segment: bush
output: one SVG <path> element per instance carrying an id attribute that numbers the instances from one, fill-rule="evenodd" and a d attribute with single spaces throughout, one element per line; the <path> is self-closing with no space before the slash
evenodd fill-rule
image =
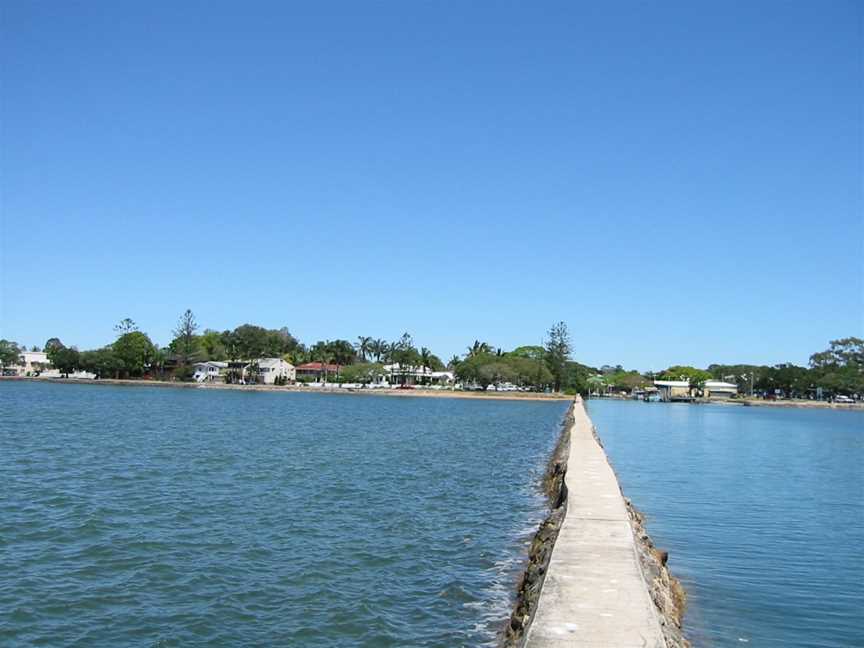
<path id="1" fill-rule="evenodd" d="M 180 381 L 187 382 L 191 381 L 194 374 L 194 368 L 188 365 L 178 367 L 174 370 L 173 374 L 176 380 Z"/>

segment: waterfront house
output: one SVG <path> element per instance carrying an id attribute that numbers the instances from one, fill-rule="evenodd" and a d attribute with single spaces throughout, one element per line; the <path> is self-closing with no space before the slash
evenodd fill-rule
<path id="1" fill-rule="evenodd" d="M 690 381 L 682 380 L 655 380 L 653 385 L 657 388 L 661 401 L 666 402 L 691 400 Z"/>
<path id="2" fill-rule="evenodd" d="M 433 371 L 430 367 L 424 366 L 411 366 L 407 365 L 403 366 L 395 362 L 394 364 L 384 365 L 384 369 L 389 377 L 389 384 L 394 385 L 440 385 L 445 386 L 455 384 L 455 376 L 453 372 L 447 371 Z"/>
<path id="3" fill-rule="evenodd" d="M 340 370 L 340 365 L 334 364 L 330 364 L 319 362 L 310 362 L 296 366 L 295 371 L 296 379 L 310 379 L 316 382 L 322 382 L 328 377 L 334 377 L 338 375 Z"/>
<path id="4" fill-rule="evenodd" d="M 292 383 L 296 381 L 296 368 L 290 363 L 281 358 L 262 358 L 257 361 L 258 373 L 258 380 L 265 384 L 274 384 L 277 379 L 283 379 L 288 382 Z"/>
<path id="5" fill-rule="evenodd" d="M 737 396 L 738 391 L 737 384 L 714 380 L 709 380 L 704 383 L 703 393 L 704 397 L 714 400 L 725 400 Z"/>
<path id="6" fill-rule="evenodd" d="M 664 380 L 655 380 L 654 385 L 658 390 L 661 400 L 665 402 L 680 401 L 687 401 L 693 399 L 689 381 L 683 380 L 676 381 Z M 701 389 L 702 397 L 714 400 L 728 399 L 738 394 L 738 390 L 736 384 L 713 380 L 706 380 Z"/>
<path id="7" fill-rule="evenodd" d="M 430 375 L 431 382 L 433 385 L 450 386 L 455 385 L 455 374 L 451 371 L 433 371 Z"/>
<path id="8" fill-rule="evenodd" d="M 423 366 L 418 367 L 394 363 L 383 366 L 389 377 L 388 382 L 392 385 L 412 385 L 425 384 L 430 376 L 432 370 L 427 367 Z"/>
<path id="9" fill-rule="evenodd" d="M 228 367 L 228 362 L 216 361 L 208 361 L 204 362 L 195 363 L 193 378 L 196 382 L 210 382 L 223 381 L 225 373 Z"/>
<path id="10" fill-rule="evenodd" d="M 22 351 L 19 356 L 16 368 L 18 376 L 31 376 L 40 375 L 44 372 L 52 367 L 46 353 L 41 351 Z"/>

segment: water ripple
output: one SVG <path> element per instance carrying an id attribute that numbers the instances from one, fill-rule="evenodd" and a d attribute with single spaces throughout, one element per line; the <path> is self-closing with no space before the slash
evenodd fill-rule
<path id="1" fill-rule="evenodd" d="M 566 404 L 367 398 L 15 383 L 0 386 L 0 472 L 6 483 L 0 503 L 0 542 L 5 572 L 0 584 L 0 645 L 160 646 L 235 645 L 354 646 L 491 646 L 509 611 L 526 544 L 544 510 L 536 484 L 554 442 Z"/>
<path id="2" fill-rule="evenodd" d="M 689 597 L 685 628 L 697 646 L 759 646 L 793 648 L 864 646 L 864 559 L 864 414 L 857 412 L 591 401 L 588 408 L 625 492 L 648 516 L 648 529 L 656 543 L 671 551 L 670 565 L 686 587 Z"/>

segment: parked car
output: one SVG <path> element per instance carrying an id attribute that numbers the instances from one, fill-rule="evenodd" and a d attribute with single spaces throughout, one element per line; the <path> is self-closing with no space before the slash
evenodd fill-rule
<path id="1" fill-rule="evenodd" d="M 850 404 L 856 402 L 851 397 L 844 395 L 838 395 L 834 397 L 834 402 L 839 403 Z"/>
<path id="2" fill-rule="evenodd" d="M 398 389 L 408 390 L 412 390 L 415 389 L 415 385 L 403 384 L 398 386 Z"/>

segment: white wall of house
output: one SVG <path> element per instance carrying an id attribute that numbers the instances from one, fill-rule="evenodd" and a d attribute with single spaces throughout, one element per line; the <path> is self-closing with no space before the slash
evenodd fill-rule
<path id="1" fill-rule="evenodd" d="M 738 394 L 738 389 L 736 384 L 719 381 L 710 380 L 705 382 L 703 392 L 705 397 L 713 399 L 727 399 Z"/>
<path id="2" fill-rule="evenodd" d="M 283 377 L 289 382 L 296 382 L 296 368 L 291 364 L 280 358 L 263 358 L 257 361 L 259 380 L 265 384 L 274 384 L 278 377 Z"/>
<path id="3" fill-rule="evenodd" d="M 662 401 L 668 401 L 674 398 L 687 398 L 690 394 L 690 385 L 688 381 L 655 380 L 654 385 L 658 390 Z"/>
<path id="4" fill-rule="evenodd" d="M 384 365 L 384 370 L 388 373 L 390 384 L 396 385 L 400 384 L 404 381 L 408 384 L 439 384 L 441 385 L 452 384 L 456 381 L 453 372 L 445 371 L 434 371 L 430 368 L 425 366 L 407 366 L 403 367 L 398 364 Z"/>
<path id="5" fill-rule="evenodd" d="M 228 362 L 212 361 L 198 363 L 194 364 L 195 370 L 193 377 L 197 382 L 214 382 L 220 380 L 228 366 Z"/>
<path id="6" fill-rule="evenodd" d="M 39 351 L 24 351 L 20 353 L 17 367 L 18 375 L 25 376 L 34 374 L 51 368 L 51 364 L 47 357 L 47 353 Z"/>

